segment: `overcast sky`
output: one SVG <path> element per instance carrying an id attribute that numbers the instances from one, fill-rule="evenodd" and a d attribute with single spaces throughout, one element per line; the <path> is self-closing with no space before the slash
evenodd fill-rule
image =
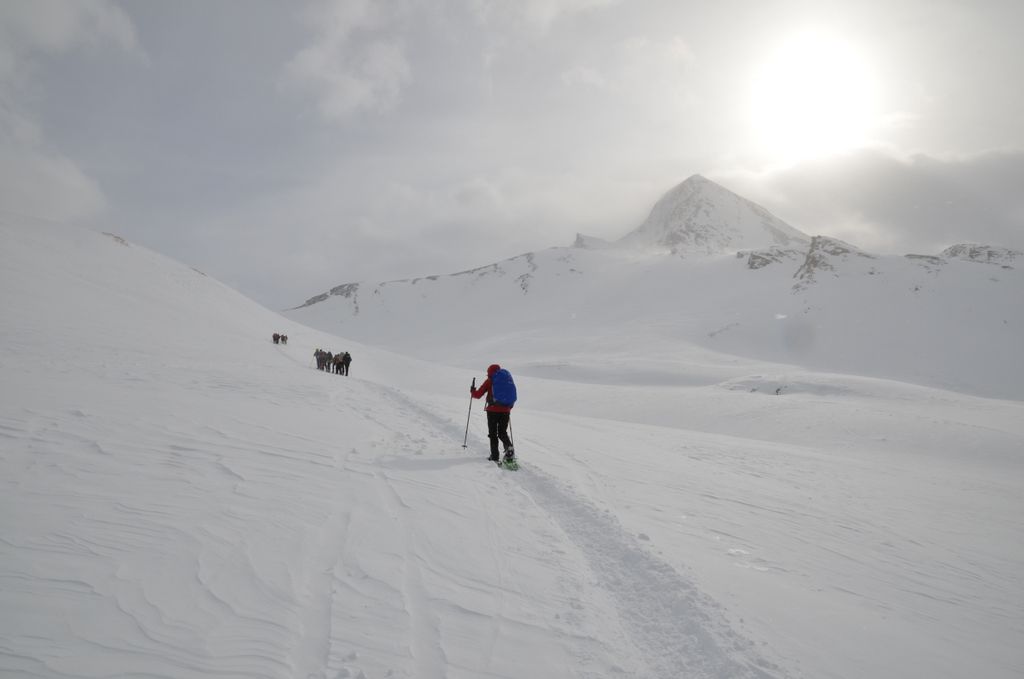
<path id="1" fill-rule="evenodd" d="M 304 2 L 249 0 L 102 1 L 4 0 L 0 2 L 0 218 L 73 223 L 118 234 L 203 270 L 272 308 L 285 308 L 340 283 L 449 273 L 572 241 L 576 233 L 616 239 L 639 225 L 661 193 L 698 172 L 757 202 L 806 233 L 832 235 L 878 253 L 935 253 L 955 242 L 983 242 L 1024 249 L 1024 1 L 1012 0 L 347 0 Z"/>

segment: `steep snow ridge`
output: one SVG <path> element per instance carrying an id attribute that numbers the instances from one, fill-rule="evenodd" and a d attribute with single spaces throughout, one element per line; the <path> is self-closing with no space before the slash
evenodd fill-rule
<path id="1" fill-rule="evenodd" d="M 286 316 L 315 327 L 388 346 L 410 348 L 426 358 L 452 354 L 452 336 L 471 341 L 490 334 L 495 327 L 511 333 L 562 325 L 576 313 L 590 318 L 596 305 L 617 316 L 624 305 L 620 299 L 630 286 L 625 277 L 645 269 L 641 266 L 630 266 L 631 256 L 615 250 L 589 250 L 573 248 L 553 248 L 452 274 L 377 283 L 348 284 L 311 299 L 304 306 L 284 312 Z M 602 291 L 606 301 L 601 304 L 598 291 Z"/>
<path id="2" fill-rule="evenodd" d="M 410 279 L 399 279 L 381 282 L 373 285 L 369 294 L 382 298 L 386 288 L 400 288 L 464 277 L 468 277 L 475 281 L 492 277 L 503 278 L 512 273 L 515 281 L 524 293 L 528 292 L 530 280 L 538 267 L 534 262 L 536 253 L 527 253 L 496 263 L 447 275 L 434 275 Z M 307 299 L 303 304 L 288 311 L 293 311 L 316 305 L 334 298 L 345 299 L 353 316 L 359 314 L 359 290 L 371 287 L 358 282 L 337 285 L 329 291 Z M 565 254 L 559 258 L 565 262 L 571 261 L 571 255 Z"/>
<path id="3" fill-rule="evenodd" d="M 666 249 L 677 256 L 728 254 L 739 250 L 774 246 L 793 247 L 809 242 L 808 236 L 779 219 L 762 207 L 699 175 L 695 175 L 668 192 L 656 203 L 648 217 L 642 225 L 616 242 L 619 246 L 645 248 L 652 247 Z"/>

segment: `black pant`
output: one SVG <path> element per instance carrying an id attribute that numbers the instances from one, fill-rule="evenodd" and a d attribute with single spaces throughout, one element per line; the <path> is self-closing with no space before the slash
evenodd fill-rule
<path id="1" fill-rule="evenodd" d="M 506 412 L 497 412 L 487 411 L 488 436 L 490 441 L 490 451 L 492 457 L 498 457 L 498 441 L 501 440 L 506 451 L 513 446 L 508 434 L 508 429 L 510 421 L 510 413 Z"/>

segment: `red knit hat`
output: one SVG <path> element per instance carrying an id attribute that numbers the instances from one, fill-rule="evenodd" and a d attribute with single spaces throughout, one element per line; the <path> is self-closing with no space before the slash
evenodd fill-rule
<path id="1" fill-rule="evenodd" d="M 491 364 L 487 369 L 487 373 L 488 377 L 492 377 L 499 369 L 500 371 L 500 365 L 496 364 Z"/>

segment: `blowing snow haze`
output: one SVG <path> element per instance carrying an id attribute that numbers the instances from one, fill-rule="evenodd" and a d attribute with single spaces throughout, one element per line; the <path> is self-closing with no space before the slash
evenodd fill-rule
<path id="1" fill-rule="evenodd" d="M 588 372 L 601 381 L 646 380 L 661 384 L 705 384 L 742 358 L 770 362 L 780 375 L 796 368 L 889 378 L 979 395 L 1024 398 L 1024 363 L 1017 358 L 1024 334 L 1024 277 L 1019 267 L 1023 253 L 993 245 L 959 243 L 940 252 L 881 257 L 833 238 L 806 235 L 755 204 L 698 174 L 664 194 L 641 226 L 613 242 L 579 234 L 571 247 L 555 247 L 454 274 L 374 283 L 346 282 L 284 314 L 312 327 L 419 356 L 475 368 L 464 357 L 486 355 L 517 362 L 520 370 L 542 377 Z M 566 337 L 572 337 L 586 359 L 563 352 Z M 598 355 L 600 365 L 580 365 Z"/>

